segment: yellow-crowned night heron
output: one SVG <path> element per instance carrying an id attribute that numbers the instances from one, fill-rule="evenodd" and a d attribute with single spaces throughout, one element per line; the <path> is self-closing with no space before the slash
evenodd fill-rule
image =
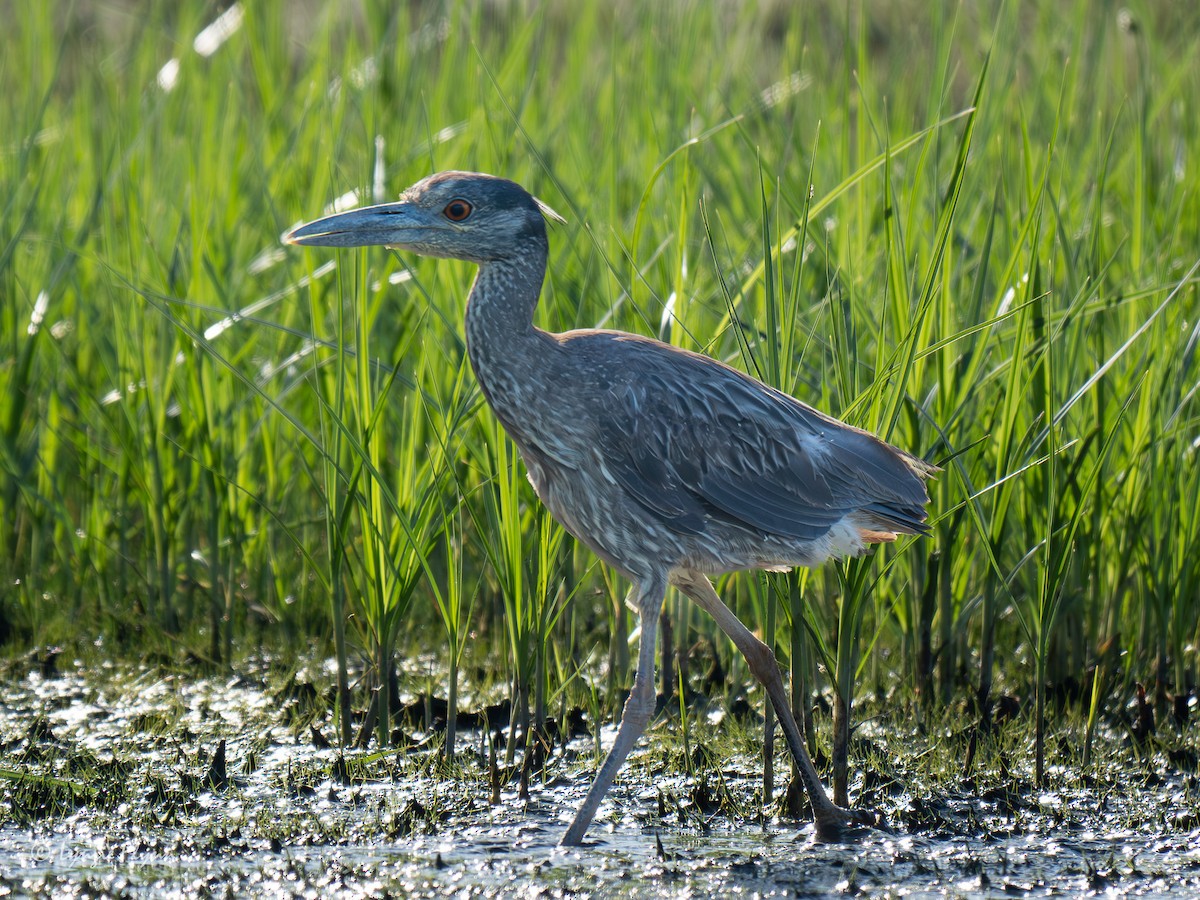
<path id="1" fill-rule="evenodd" d="M 382 245 L 436 257 L 467 260 L 479 266 L 467 307 L 465 326 L 469 358 L 485 398 L 522 454 L 535 491 L 562 526 L 633 583 L 628 602 L 642 617 L 637 670 L 616 739 L 561 843 L 578 845 L 622 763 L 655 711 L 654 662 L 656 628 L 665 590 L 671 583 L 709 613 L 734 642 L 768 692 L 811 800 L 818 838 L 836 838 L 847 825 L 870 821 L 863 813 L 837 807 L 824 792 L 792 713 L 774 654 L 720 600 L 706 576 L 736 570 L 815 566 L 833 556 L 863 553 L 869 545 L 925 531 L 926 479 L 935 468 L 861 430 L 850 427 L 711 358 L 630 333 L 587 329 L 554 335 L 532 324 L 549 254 L 545 218 L 559 217 L 514 182 L 482 174 L 451 171 L 433 175 L 408 188 L 397 202 L 337 214 L 299 227 L 286 236 L 288 243 L 336 247 Z"/>

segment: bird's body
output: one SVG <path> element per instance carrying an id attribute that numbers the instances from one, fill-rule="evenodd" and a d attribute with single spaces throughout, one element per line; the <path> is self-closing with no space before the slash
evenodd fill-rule
<path id="1" fill-rule="evenodd" d="M 551 392 L 490 385 L 490 369 L 475 368 L 490 404 L 521 451 L 538 495 L 566 529 L 629 579 L 644 576 L 653 568 L 690 568 L 710 575 L 748 568 L 775 569 L 817 565 L 831 557 L 861 553 L 867 545 L 922 526 L 922 463 L 893 450 L 871 435 L 846 426 L 714 360 L 649 339 L 613 331 L 584 330 L 555 336 L 534 329 L 525 338 L 532 348 L 520 371 L 530 384 L 571 385 L 570 391 Z"/>
<path id="2" fill-rule="evenodd" d="M 432 176 L 406 191 L 399 203 L 352 211 L 303 226 L 288 236 L 290 242 L 336 246 L 380 244 L 474 261 L 480 268 L 467 305 L 467 350 L 483 394 L 519 450 L 539 497 L 563 527 L 634 584 L 629 600 L 643 618 L 638 670 L 615 745 L 563 841 L 578 844 L 608 786 L 653 711 L 654 630 L 665 587 L 673 583 L 711 613 L 740 648 L 771 696 L 811 797 L 819 831 L 829 835 L 860 816 L 829 803 L 803 746 L 772 654 L 722 604 L 705 576 L 741 569 L 814 566 L 833 556 L 852 555 L 904 533 L 923 533 L 927 498 L 923 481 L 935 468 L 858 429 L 852 428 L 717 361 L 647 338 L 616 331 L 582 330 L 553 335 L 532 324 L 549 252 L 543 216 L 553 214 L 513 182 L 473 173 L 448 172 Z"/>

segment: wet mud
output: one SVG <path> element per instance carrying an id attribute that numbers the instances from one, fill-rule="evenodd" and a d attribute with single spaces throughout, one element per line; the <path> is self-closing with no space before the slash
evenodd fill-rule
<path id="1" fill-rule="evenodd" d="M 1185 734 L 1169 746 L 1138 747 L 1116 732 L 1085 777 L 1066 763 L 1051 770 L 1048 786 L 1035 790 L 1020 752 L 1025 738 L 1019 731 L 979 762 L 970 778 L 954 770 L 963 757 L 952 733 L 918 736 L 907 724 L 876 722 L 863 726 L 851 796 L 884 814 L 888 830 L 866 830 L 847 844 L 817 844 L 806 821 L 781 815 L 779 797 L 762 814 L 761 769 L 749 726 L 739 738 L 730 722 L 692 732 L 686 759 L 676 724 L 663 714 L 616 783 L 582 849 L 554 846 L 595 771 L 594 736 L 588 731 L 547 746 L 535 767 L 498 764 L 484 729 L 461 732 L 459 757 L 447 764 L 436 731 L 414 730 L 401 750 L 340 750 L 332 745 L 323 693 L 302 678 L 255 675 L 204 679 L 157 671 L 41 671 L 35 668 L 0 681 L 0 896 L 206 897 L 211 896 L 628 896 L 926 896 L 1169 895 L 1200 893 L 1200 791 Z"/>

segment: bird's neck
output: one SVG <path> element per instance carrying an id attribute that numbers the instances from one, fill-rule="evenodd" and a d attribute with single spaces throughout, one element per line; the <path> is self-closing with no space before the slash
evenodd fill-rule
<path id="1" fill-rule="evenodd" d="M 534 327 L 533 318 L 546 268 L 546 255 L 532 253 L 528 256 L 481 263 L 467 303 L 465 330 L 469 360 L 485 397 L 511 435 L 521 407 L 531 402 L 530 392 L 535 390 L 535 375 L 544 361 L 547 336 Z"/>
<path id="2" fill-rule="evenodd" d="M 466 333 L 469 344 L 518 339 L 532 332 L 534 311 L 538 301 L 546 266 L 545 260 L 532 255 L 481 263 L 469 296 L 466 317 Z"/>

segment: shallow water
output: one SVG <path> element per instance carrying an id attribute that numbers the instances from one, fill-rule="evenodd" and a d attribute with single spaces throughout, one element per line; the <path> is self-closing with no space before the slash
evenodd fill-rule
<path id="1" fill-rule="evenodd" d="M 868 895 L 885 896 L 1200 895 L 1200 790 L 1192 774 L 1132 768 L 1120 779 L 1084 784 L 1059 772 L 1059 788 L 1041 793 L 958 784 L 878 794 L 892 831 L 867 831 L 852 844 L 816 845 L 805 824 L 752 818 L 758 774 L 753 758 L 728 760 L 708 775 L 745 815 L 706 800 L 695 779 L 665 770 L 659 750 L 639 749 L 606 801 L 583 849 L 559 850 L 554 844 L 586 789 L 591 767 L 555 755 L 522 801 L 513 778 L 492 806 L 486 766 L 466 761 L 455 777 L 437 773 L 435 749 L 345 755 L 351 778 L 339 773 L 339 751 L 314 748 L 296 713 L 301 702 L 251 678 L 189 679 L 147 672 L 131 677 L 111 671 L 44 678 L 35 673 L 0 686 L 0 895 L 181 897 L 222 896 L 545 896 L 590 895 L 639 897 Z M 213 759 L 223 738 L 227 765 L 220 772 Z M 579 737 L 570 749 L 587 754 L 592 740 Z"/>
<path id="2" fill-rule="evenodd" d="M 192 897 L 224 892 L 313 896 L 334 892 L 339 896 L 461 896 L 598 894 L 633 897 L 686 897 L 722 894 L 789 897 L 862 894 L 874 896 L 1030 896 L 1064 894 L 1113 894 L 1151 897 L 1200 892 L 1200 855 L 1193 835 L 1171 840 L 1113 836 L 1080 839 L 1068 834 L 1031 834 L 1018 839 L 984 843 L 965 837 L 956 840 L 873 834 L 852 845 L 816 845 L 785 830 L 663 835 L 661 852 L 653 835 L 634 830 L 602 834 L 586 847 L 564 852 L 553 847 L 557 827 L 547 828 L 532 811 L 520 823 L 454 830 L 446 835 L 340 845 L 294 843 L 278 849 L 236 839 L 220 848 L 188 849 L 185 833 L 168 833 L 142 847 L 133 835 L 100 835 L 81 823 L 64 822 L 51 829 L 4 828 L 0 836 L 7 867 L 0 886 L 19 893 L 105 892 L 133 896 Z"/>

